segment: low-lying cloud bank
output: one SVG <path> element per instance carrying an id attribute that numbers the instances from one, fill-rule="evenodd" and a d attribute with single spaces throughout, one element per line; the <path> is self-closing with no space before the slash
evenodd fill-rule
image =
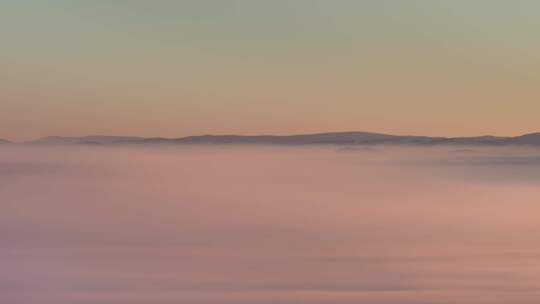
<path id="1" fill-rule="evenodd" d="M 533 149 L 504 147 L 496 148 L 392 148 L 280 147 L 187 146 L 148 148 L 73 146 L 68 147 L 2 146 L 0 153 L 0 292 L 4 301 L 15 304 L 98 303 L 285 303 L 455 304 L 502 303 L 536 303 L 540 295 L 540 247 L 537 236 L 540 193 L 540 151 Z"/>

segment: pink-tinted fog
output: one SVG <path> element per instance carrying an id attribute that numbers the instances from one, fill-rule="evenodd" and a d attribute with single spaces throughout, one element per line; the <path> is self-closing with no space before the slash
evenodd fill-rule
<path id="1" fill-rule="evenodd" d="M 389 147 L 355 148 L 317 147 L 313 148 L 205 146 L 164 147 L 51 147 L 21 146 L 0 148 L 0 302 L 15 304 L 126 303 L 276 304 L 311 303 L 429 304 L 536 303 L 540 297 L 540 223 L 540 151 L 506 148 L 440 148 L 420 149 Z"/>

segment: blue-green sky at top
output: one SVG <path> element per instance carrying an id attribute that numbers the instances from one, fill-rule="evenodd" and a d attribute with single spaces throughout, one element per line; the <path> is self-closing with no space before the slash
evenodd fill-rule
<path id="1" fill-rule="evenodd" d="M 0 0 L 0 137 L 17 140 L 52 135 L 118 134 L 150 136 L 178 136 L 203 133 L 278 134 L 324 131 L 355 130 L 410 134 L 441 135 L 516 134 L 540 130 L 540 1 L 385 1 L 320 0 L 214 1 L 59 1 Z"/>

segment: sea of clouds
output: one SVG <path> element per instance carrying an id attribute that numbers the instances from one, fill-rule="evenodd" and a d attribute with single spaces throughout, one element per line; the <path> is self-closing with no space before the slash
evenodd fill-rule
<path id="1" fill-rule="evenodd" d="M 538 303 L 540 295 L 540 150 L 504 147 L 496 148 L 464 147 L 410 148 L 393 146 L 365 147 L 188 146 L 168 147 L 18 146 L 0 146 L 0 302 L 14 304 L 136 304 L 140 303 L 239 304 L 355 303 L 384 304 L 477 304 Z"/>

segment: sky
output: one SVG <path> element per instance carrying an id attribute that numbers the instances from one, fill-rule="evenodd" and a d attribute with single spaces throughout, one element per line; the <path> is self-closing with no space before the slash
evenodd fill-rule
<path id="1" fill-rule="evenodd" d="M 153 1 L 1 0 L 0 8 L 0 138 L 26 140 L 49 135 L 130 135 L 174 137 L 203 134 L 283 134 L 340 131 L 366 131 L 402 134 L 453 136 L 493 134 L 516 135 L 540 130 L 540 73 L 540 1 L 468 1 L 310 0 L 231 0 Z"/>

